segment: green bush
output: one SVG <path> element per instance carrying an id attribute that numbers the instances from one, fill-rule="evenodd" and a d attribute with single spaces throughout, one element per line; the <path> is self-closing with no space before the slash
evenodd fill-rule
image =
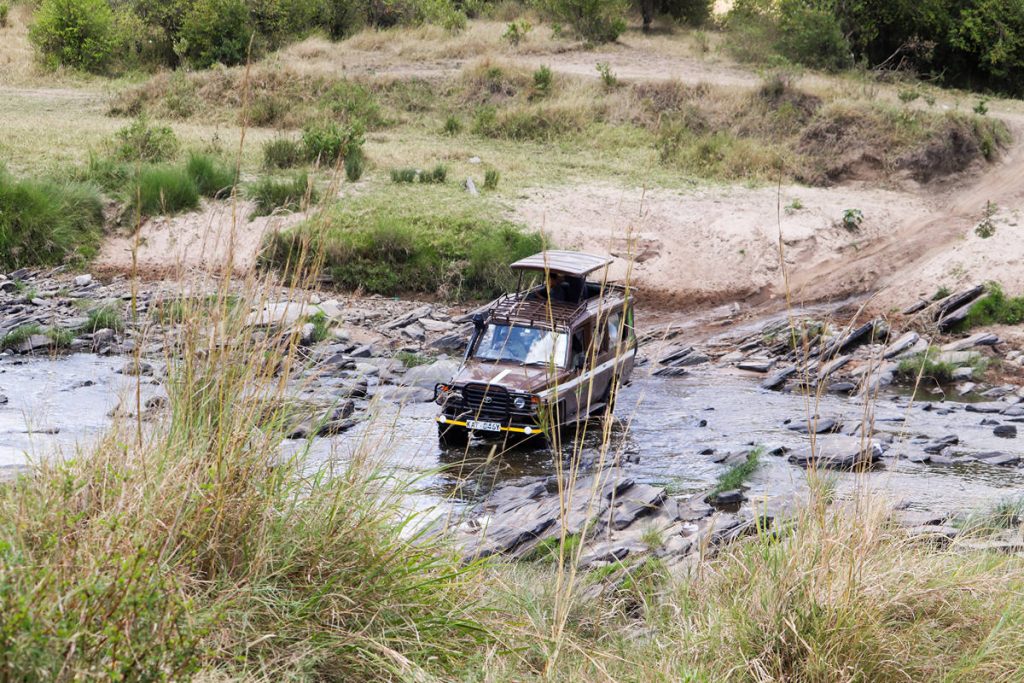
<path id="1" fill-rule="evenodd" d="M 263 143 L 263 166 L 268 169 L 280 169 L 291 168 L 300 164 L 306 157 L 305 151 L 301 143 L 287 138 L 276 138 Z"/>
<path id="2" fill-rule="evenodd" d="M 103 226 L 103 202 L 98 190 L 91 184 L 16 179 L 0 167 L 0 269 L 14 269 L 26 266 L 59 264 L 65 262 L 81 262 L 89 259 L 98 252 Z"/>
<path id="3" fill-rule="evenodd" d="M 707 23 L 712 14 L 714 6 L 714 0 L 662 0 L 661 11 L 679 21 L 694 27 L 698 27 Z"/>
<path id="4" fill-rule="evenodd" d="M 248 188 L 248 195 L 257 205 L 251 216 L 262 216 L 269 215 L 277 210 L 296 211 L 317 201 L 319 196 L 307 173 L 303 172 L 288 180 L 278 180 L 271 177 L 264 177 Z"/>
<path id="5" fill-rule="evenodd" d="M 517 225 L 488 217 L 474 204 L 464 204 L 453 196 L 450 201 L 438 201 L 438 188 L 412 187 L 405 192 L 382 199 L 367 197 L 340 204 L 329 212 L 327 220 L 307 223 L 269 237 L 264 263 L 277 267 L 305 268 L 312 264 L 298 262 L 307 243 L 311 253 L 323 255 L 323 267 L 330 272 L 336 286 L 390 295 L 402 293 L 429 293 L 458 299 L 491 297 L 514 286 L 514 279 L 507 265 L 513 261 L 543 249 L 541 234 L 525 232 Z"/>
<path id="6" fill-rule="evenodd" d="M 343 121 L 352 123 L 359 122 L 372 130 L 386 124 L 381 108 L 370 91 L 365 86 L 351 81 L 343 80 L 330 87 L 320 99 L 320 104 L 326 109 Z"/>
<path id="7" fill-rule="evenodd" d="M 357 148 L 345 156 L 344 165 L 346 177 L 349 182 L 356 182 L 362 177 L 365 165 L 365 159 L 361 149 Z"/>
<path id="8" fill-rule="evenodd" d="M 193 180 L 199 193 L 204 196 L 215 197 L 229 195 L 236 181 L 236 171 L 212 156 L 204 154 L 191 153 L 186 166 L 187 173 Z"/>
<path id="9" fill-rule="evenodd" d="M 114 15 L 106 0 L 42 0 L 29 33 L 31 41 L 51 66 L 61 65 L 92 72 L 102 72 L 110 61 L 115 46 Z"/>
<path id="10" fill-rule="evenodd" d="M 553 79 L 553 73 L 549 66 L 543 65 L 533 72 L 533 79 L 534 91 L 539 97 L 547 96 L 550 92 Z"/>
<path id="11" fill-rule="evenodd" d="M 459 118 L 453 115 L 450 115 L 446 117 L 442 130 L 443 134 L 450 136 L 455 136 L 462 130 L 462 124 Z"/>
<path id="12" fill-rule="evenodd" d="M 199 192 L 195 182 L 186 169 L 167 165 L 143 166 L 139 172 L 135 185 L 129 189 L 131 202 L 141 215 L 147 216 L 174 213 L 197 208 L 199 200 Z"/>
<path id="13" fill-rule="evenodd" d="M 987 285 L 988 292 L 971 306 L 967 318 L 959 324 L 959 330 L 966 330 L 976 327 L 996 324 L 1017 325 L 1024 323 L 1024 296 L 1008 297 L 999 284 L 994 282 Z"/>
<path id="14" fill-rule="evenodd" d="M 779 28 L 778 50 L 786 57 L 794 62 L 810 67 L 836 71 L 848 68 L 854 64 L 850 45 L 835 14 L 827 9 L 810 6 L 803 0 L 781 0 L 781 18 Z"/>
<path id="15" fill-rule="evenodd" d="M 10 5 L 8 2 L 0 2 L 0 28 L 8 27 Z"/>
<path id="16" fill-rule="evenodd" d="M 122 128 L 116 134 L 117 145 L 116 156 L 120 161 L 137 162 L 156 162 L 165 161 L 171 158 L 177 153 L 179 145 L 177 138 L 172 129 L 167 126 L 151 125 L 145 116 L 139 116 L 133 122 Z"/>
<path id="17" fill-rule="evenodd" d="M 625 17 L 628 10 L 628 3 L 624 0 L 540 0 L 540 6 L 552 20 L 572 27 L 579 36 L 589 41 L 599 43 L 615 41 L 626 29 Z"/>
<path id="18" fill-rule="evenodd" d="M 364 137 L 362 123 L 356 122 L 342 126 L 332 121 L 314 121 L 305 127 L 302 134 L 304 150 L 307 159 L 318 163 L 333 165 L 339 160 L 350 154 L 361 153 Z"/>
<path id="19" fill-rule="evenodd" d="M 233 65 L 245 62 L 253 29 L 245 0 L 193 0 L 183 20 L 176 42 L 176 51 L 195 68 L 206 68 L 216 64 Z"/>

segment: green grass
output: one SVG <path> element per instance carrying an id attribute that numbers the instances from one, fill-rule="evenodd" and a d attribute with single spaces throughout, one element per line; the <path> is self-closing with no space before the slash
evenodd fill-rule
<path id="1" fill-rule="evenodd" d="M 441 184 L 446 183 L 448 171 L 447 167 L 443 164 L 437 164 L 432 169 L 420 172 L 418 178 L 420 183 L 435 184 Z"/>
<path id="2" fill-rule="evenodd" d="M 101 329 L 109 329 L 120 332 L 124 330 L 125 326 L 124 320 L 119 310 L 114 305 L 103 305 L 89 310 L 87 314 L 87 320 L 80 329 L 84 332 L 93 333 Z"/>
<path id="3" fill-rule="evenodd" d="M 267 169 L 286 169 L 301 165 L 305 160 L 305 152 L 301 142 L 289 138 L 279 137 L 267 141 L 262 145 L 263 157 L 263 166 Z"/>
<path id="4" fill-rule="evenodd" d="M 930 347 L 929 350 L 901 360 L 897 366 L 896 377 L 900 382 L 912 384 L 916 383 L 919 377 L 923 380 L 931 381 L 940 384 L 949 384 L 952 380 L 953 372 L 961 367 L 972 367 L 977 373 L 986 369 L 987 363 L 984 358 L 977 358 L 967 363 L 955 363 L 937 359 L 942 351 L 936 347 Z"/>
<path id="5" fill-rule="evenodd" d="M 520 558 L 526 562 L 559 563 L 561 556 L 566 564 L 570 564 L 578 551 L 582 540 L 580 534 L 569 534 L 565 536 L 564 545 L 561 538 L 557 536 L 547 538 L 541 541 Z"/>
<path id="6" fill-rule="evenodd" d="M 763 448 L 758 447 L 751 450 L 748 454 L 746 460 L 733 466 L 719 477 L 716 485 L 712 494 L 737 489 L 741 486 L 752 476 L 759 466 L 759 461 L 760 457 L 763 452 Z"/>
<path id="7" fill-rule="evenodd" d="M 146 216 L 171 214 L 194 209 L 198 206 L 200 193 L 194 180 L 186 169 L 167 165 L 142 166 L 137 177 L 137 183 L 130 184 L 127 188 L 131 202 L 135 205 L 141 214 Z"/>
<path id="8" fill-rule="evenodd" d="M 319 194 L 307 173 L 303 172 L 296 175 L 289 180 L 281 180 L 268 176 L 264 177 L 247 187 L 247 194 L 256 204 L 256 208 L 252 215 L 257 216 L 269 215 L 278 210 L 290 211 L 294 212 L 314 203 L 318 200 Z"/>
<path id="9" fill-rule="evenodd" d="M 0 349 L 6 349 L 18 347 L 25 342 L 32 336 L 42 334 L 44 330 L 37 324 L 22 325 L 7 333 L 0 341 Z"/>
<path id="10" fill-rule="evenodd" d="M 186 171 L 193 180 L 200 195 L 208 197 L 224 197 L 230 194 L 236 182 L 236 173 L 232 168 L 213 156 L 207 154 L 191 153 L 186 165 Z"/>
<path id="11" fill-rule="evenodd" d="M 322 267 L 331 274 L 335 286 L 391 295 L 402 293 L 429 293 L 456 299 L 491 297 L 514 286 L 514 279 L 507 267 L 510 262 L 542 250 L 544 241 L 539 233 L 527 232 L 518 225 L 494 217 L 485 205 L 469 201 L 464 192 L 428 185 L 416 185 L 400 193 L 357 197 L 331 207 L 325 214 L 295 228 L 271 235 L 264 262 L 277 267 L 296 266 L 307 244 L 312 246 L 310 253 L 322 255 Z"/>
<path id="12" fill-rule="evenodd" d="M 988 283 L 988 292 L 971 306 L 967 317 L 958 326 L 958 330 L 965 331 L 975 327 L 980 327 L 997 324 L 1018 325 L 1024 322 L 1024 296 L 1010 297 L 1005 294 L 1001 286 L 997 283 Z"/>
<path id="13" fill-rule="evenodd" d="M 313 333 L 311 338 L 311 342 L 318 343 L 330 338 L 330 322 L 325 313 L 320 311 L 307 318 L 306 322 L 313 324 Z"/>
<path id="14" fill-rule="evenodd" d="M 386 473 L 354 466 L 344 471 L 308 462 L 304 456 L 280 457 L 289 397 L 273 388 L 281 352 L 246 327 L 243 315 L 221 318 L 216 325 L 192 318 L 169 367 L 167 420 L 150 426 L 137 438 L 115 431 L 71 457 L 33 460 L 30 472 L 0 489 L 0 607 L 4 616 L 0 673 L 11 680 L 186 680 L 203 671 L 201 678 L 341 681 L 402 679 L 411 670 L 424 680 L 439 680 L 492 643 L 488 614 L 478 602 L 482 565 L 463 566 L 456 555 L 417 529 L 420 520 L 401 510 L 402 485 Z M 250 390 L 259 385 L 271 388 L 268 395 Z"/>
<path id="15" fill-rule="evenodd" d="M 390 172 L 390 177 L 392 182 L 397 184 L 404 183 L 411 183 L 415 182 L 417 175 L 417 170 L 413 168 L 402 168 L 398 169 L 392 169 Z"/>
<path id="16" fill-rule="evenodd" d="M 435 357 L 431 355 L 405 351 L 399 351 L 394 356 L 395 360 L 399 361 L 407 368 L 411 368 L 430 364 L 436 361 Z"/>
<path id="17" fill-rule="evenodd" d="M 25 266 L 58 264 L 63 262 L 82 263 L 93 257 L 98 251 L 104 223 L 102 198 L 97 188 L 89 184 L 32 179 L 17 179 L 0 166 L 0 269 L 14 269 Z"/>

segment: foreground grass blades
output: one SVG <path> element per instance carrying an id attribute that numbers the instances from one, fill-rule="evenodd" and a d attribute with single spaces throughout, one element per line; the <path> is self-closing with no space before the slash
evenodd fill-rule
<path id="1" fill-rule="evenodd" d="M 487 632 L 477 609 L 479 567 L 462 567 L 442 546 L 416 532 L 410 518 L 397 507 L 403 485 L 371 467 L 310 471 L 301 455 L 290 458 L 281 455 L 283 400 L 249 391 L 271 379 L 278 362 L 289 363 L 289 354 L 272 356 L 241 327 L 242 316 L 226 303 L 208 312 L 224 335 L 215 344 L 205 333 L 207 317 L 189 313 L 169 382 L 170 416 L 154 430 L 116 432 L 73 460 L 39 463 L 30 474 L 0 489 L 0 653 L 0 671 L 5 679 L 101 678 L 115 680 L 181 680 L 201 669 L 235 678 L 361 680 L 424 675 L 445 669 L 477 648 Z"/>

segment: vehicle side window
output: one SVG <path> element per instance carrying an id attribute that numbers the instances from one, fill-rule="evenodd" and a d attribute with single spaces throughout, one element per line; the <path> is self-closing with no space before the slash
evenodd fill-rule
<path id="1" fill-rule="evenodd" d="M 607 334 L 606 336 L 608 348 L 613 351 L 617 350 L 621 344 L 622 340 L 622 318 L 621 311 L 614 311 L 607 317 Z"/>
<path id="2" fill-rule="evenodd" d="M 583 340 L 583 330 L 578 330 L 572 334 L 572 343 L 571 368 L 574 369 L 581 367 L 585 353 L 585 348 Z"/>

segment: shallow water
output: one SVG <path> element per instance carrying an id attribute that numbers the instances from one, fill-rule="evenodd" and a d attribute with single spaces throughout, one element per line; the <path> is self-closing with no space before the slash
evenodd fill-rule
<path id="1" fill-rule="evenodd" d="M 801 447 L 809 438 L 789 430 L 783 420 L 805 420 L 808 414 L 839 418 L 845 423 L 859 423 L 866 408 L 856 399 L 826 395 L 817 403 L 802 394 L 761 391 L 756 379 L 710 368 L 681 378 L 638 378 L 619 395 L 608 458 L 623 458 L 625 471 L 637 479 L 663 484 L 680 493 L 706 490 L 728 468 L 700 451 L 713 448 L 716 453 L 746 449 L 752 445 Z M 353 458 L 366 458 L 416 477 L 419 504 L 472 500 L 498 484 L 554 474 L 556 461 L 542 441 L 507 450 L 474 442 L 467 454 L 438 448 L 433 403 L 400 406 L 376 401 L 369 406 L 372 417 L 346 433 L 330 439 L 318 439 L 310 446 L 311 464 L 344 463 Z M 0 359 L 0 392 L 10 399 L 0 407 L 0 468 L 24 464 L 28 458 L 71 452 L 88 444 L 110 424 L 109 412 L 126 396 L 132 406 L 136 378 L 118 374 L 126 359 L 77 354 L 58 358 Z M 1024 492 L 1024 469 L 971 462 L 952 466 L 921 464 L 886 456 L 881 468 L 866 474 L 828 473 L 840 496 L 862 489 L 876 490 L 911 507 L 942 512 L 976 509 Z M 915 451 L 914 436 L 937 438 L 952 432 L 960 436 L 960 452 L 997 450 L 1024 455 L 1024 440 L 995 438 L 991 427 L 978 424 L 988 416 L 956 410 L 944 416 L 895 392 L 880 398 L 873 407 L 876 431 L 892 433 L 897 439 L 886 455 Z M 750 484 L 752 497 L 801 496 L 807 489 L 807 474 L 781 457 L 766 455 Z M 592 421 L 581 452 L 586 463 L 597 458 L 600 421 Z M 143 398 L 160 391 L 143 377 Z M 286 452 L 302 449 L 305 442 L 286 442 Z M 570 443 L 561 457 L 567 463 L 573 450 Z"/>

